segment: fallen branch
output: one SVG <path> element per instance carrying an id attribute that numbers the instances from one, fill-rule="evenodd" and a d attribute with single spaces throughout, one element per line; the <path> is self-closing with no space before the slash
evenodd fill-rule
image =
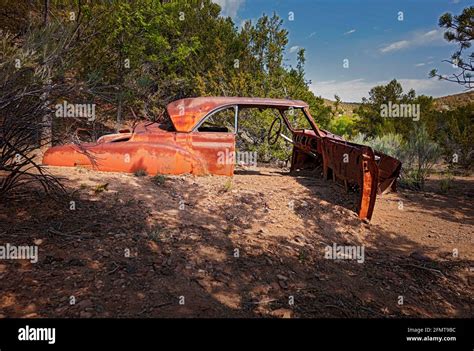
<path id="1" fill-rule="evenodd" d="M 90 226 L 86 226 L 86 227 L 81 228 L 68 232 L 61 232 L 53 228 L 49 228 L 48 231 L 49 232 L 56 235 L 68 237 L 77 237 L 75 238 L 84 237 L 91 237 L 91 235 L 84 236 L 75 234 L 85 229 Z"/>
<path id="2" fill-rule="evenodd" d="M 417 265 L 413 264 L 399 264 L 402 266 L 408 266 L 417 268 L 428 271 L 440 274 L 443 276 L 445 275 L 439 270 L 422 266 Z"/>
<path id="3" fill-rule="evenodd" d="M 251 302 L 253 301 L 249 302 L 244 302 L 244 304 L 251 304 L 256 305 L 270 303 L 278 300 L 276 299 L 269 299 L 267 300 L 257 301 Z"/>

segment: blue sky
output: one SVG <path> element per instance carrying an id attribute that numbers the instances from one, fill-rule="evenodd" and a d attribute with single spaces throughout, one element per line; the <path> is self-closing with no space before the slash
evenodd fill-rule
<path id="1" fill-rule="evenodd" d="M 254 21 L 264 13 L 271 15 L 274 11 L 284 19 L 284 26 L 289 32 L 289 42 L 286 52 L 286 64 L 294 66 L 297 48 L 305 47 L 307 61 L 305 67 L 307 79 L 312 81 L 311 88 L 316 95 L 331 99 L 337 94 L 345 101 L 360 101 L 373 86 L 386 83 L 394 78 L 401 82 L 404 90 L 415 89 L 418 94 L 441 96 L 462 92 L 463 88 L 456 84 L 427 78 L 431 68 L 439 68 L 441 74 L 448 74 L 454 71 L 450 65 L 441 61 L 450 57 L 456 47 L 443 40 L 443 30 L 437 26 L 439 16 L 446 12 L 457 14 L 473 3 L 463 0 L 329 0 L 213 0 L 223 7 L 222 15 L 231 16 L 238 27 L 246 18 Z M 289 12 L 294 12 L 294 21 L 289 21 Z M 403 21 L 398 20 L 400 10 L 403 12 Z M 342 67 L 346 58 L 349 64 L 348 68 Z"/>

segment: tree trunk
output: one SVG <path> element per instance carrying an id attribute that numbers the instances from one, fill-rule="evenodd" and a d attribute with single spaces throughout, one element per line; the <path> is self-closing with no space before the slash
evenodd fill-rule
<path id="1" fill-rule="evenodd" d="M 49 107 L 50 102 L 49 99 L 51 87 L 51 82 L 48 82 L 45 92 L 41 99 L 44 100 L 44 104 L 46 113 L 42 117 L 40 134 L 39 139 L 39 147 L 42 152 L 46 151 L 48 148 L 52 146 L 52 125 L 53 121 L 52 112 Z"/>
<path id="2" fill-rule="evenodd" d="M 120 128 L 121 130 L 122 122 L 122 105 L 121 90 L 120 92 L 117 109 L 117 113 L 116 128 L 117 132 Z"/>
<path id="3" fill-rule="evenodd" d="M 43 23 L 45 27 L 48 23 L 49 9 L 49 0 L 44 0 L 44 5 L 43 22 Z"/>
<path id="4" fill-rule="evenodd" d="M 117 132 L 120 128 L 121 130 L 122 119 L 122 115 L 123 93 L 122 95 L 123 87 L 123 78 L 124 74 L 123 69 L 124 68 L 123 63 L 124 58 L 123 55 L 123 47 L 124 43 L 123 32 L 121 34 L 120 50 L 119 54 L 118 71 L 118 84 L 119 92 L 118 90 L 117 112 L 116 128 Z"/>

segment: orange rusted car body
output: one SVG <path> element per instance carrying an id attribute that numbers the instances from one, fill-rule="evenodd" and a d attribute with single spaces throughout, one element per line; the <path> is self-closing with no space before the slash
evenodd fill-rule
<path id="1" fill-rule="evenodd" d="M 179 174 L 190 173 L 196 175 L 210 174 L 231 176 L 234 172 L 234 162 L 222 162 L 220 156 L 234 153 L 236 141 L 234 133 L 203 130 L 198 129 L 206 119 L 218 111 L 228 108 L 235 108 L 235 126 L 237 131 L 238 112 L 242 109 L 253 108 L 263 109 L 270 108 L 278 110 L 282 119 L 292 134 L 293 151 L 291 169 L 295 170 L 301 167 L 310 159 L 320 163 L 325 177 L 343 181 L 346 187 L 350 184 L 357 185 L 360 190 L 360 199 L 358 208 L 359 218 L 371 220 L 377 194 L 390 189 L 395 190 L 397 178 L 401 168 L 400 161 L 375 151 L 369 147 L 348 142 L 340 137 L 318 128 L 310 114 L 307 103 L 298 100 L 230 97 L 199 97 L 178 100 L 171 103 L 166 108 L 172 126 L 148 122 L 141 123 L 132 130 L 103 136 L 94 143 L 71 144 L 51 147 L 44 155 L 43 164 L 58 166 L 79 166 L 88 167 L 102 171 L 131 172 L 143 169 L 149 174 Z M 290 109 L 302 109 L 312 130 L 304 129 L 294 130 L 286 117 L 284 112 Z"/>

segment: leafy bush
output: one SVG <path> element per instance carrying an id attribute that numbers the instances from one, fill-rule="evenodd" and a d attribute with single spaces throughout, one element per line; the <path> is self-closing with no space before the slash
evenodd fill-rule
<path id="1" fill-rule="evenodd" d="M 472 112 L 474 109 L 474 104 L 472 103 L 465 106 L 462 106 L 452 110 L 434 113 L 430 118 L 428 129 L 432 137 L 439 141 L 442 151 L 442 155 L 445 161 L 452 167 L 459 166 L 466 170 L 472 169 L 474 165 L 474 143 L 472 142 L 474 131 L 474 115 Z"/>
<path id="2" fill-rule="evenodd" d="M 339 117 L 333 118 L 330 122 L 328 128 L 329 131 L 335 134 L 348 138 L 352 137 L 354 133 L 356 124 L 358 119 L 345 115 Z"/>

